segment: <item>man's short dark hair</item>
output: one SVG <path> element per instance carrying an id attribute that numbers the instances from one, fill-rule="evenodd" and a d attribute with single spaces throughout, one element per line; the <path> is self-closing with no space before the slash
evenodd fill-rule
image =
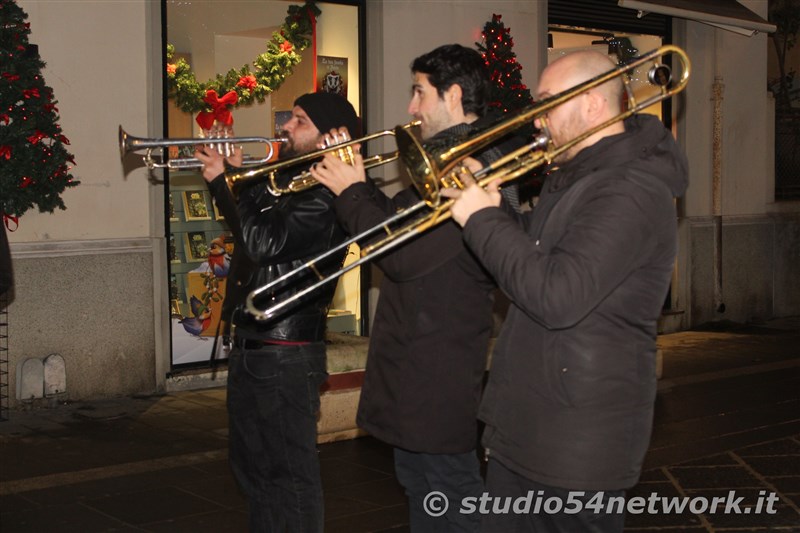
<path id="1" fill-rule="evenodd" d="M 412 72 L 426 74 L 431 85 L 435 87 L 440 98 L 454 84 L 458 84 L 462 91 L 462 106 L 465 113 L 473 113 L 480 117 L 486 113 L 490 89 L 488 72 L 484 61 L 479 51 L 457 44 L 444 45 L 416 58 L 411 65 Z"/>

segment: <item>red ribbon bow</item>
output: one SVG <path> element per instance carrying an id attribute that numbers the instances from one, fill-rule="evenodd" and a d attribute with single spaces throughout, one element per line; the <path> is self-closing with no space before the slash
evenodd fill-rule
<path id="1" fill-rule="evenodd" d="M 215 90 L 209 88 L 203 101 L 212 107 L 212 111 L 204 111 L 199 113 L 196 119 L 197 122 L 203 130 L 210 130 L 216 120 L 227 126 L 233 125 L 233 118 L 228 106 L 237 104 L 238 96 L 235 91 L 230 91 L 220 99 Z"/>
<path id="2" fill-rule="evenodd" d="M 5 214 L 7 213 L 2 213 L 5 226 L 10 231 L 15 232 L 19 225 L 18 222 L 18 217 L 13 215 Z M 15 228 L 11 229 L 9 222 L 10 221 L 11 221 L 15 224 Z"/>
<path id="3" fill-rule="evenodd" d="M 48 136 L 44 133 L 38 130 L 36 130 L 34 134 L 26 138 L 30 143 L 35 145 L 43 139 L 47 137 Z"/>

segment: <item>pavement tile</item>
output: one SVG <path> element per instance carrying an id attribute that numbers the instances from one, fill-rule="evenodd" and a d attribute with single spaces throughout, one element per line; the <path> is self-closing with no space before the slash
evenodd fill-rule
<path id="1" fill-rule="evenodd" d="M 40 506 L 34 509 L 14 510 L 0 513 L 3 532 L 26 533 L 78 533 L 135 531 L 130 525 L 90 508 L 80 505 L 50 505 L 46 507 Z"/>
<path id="2" fill-rule="evenodd" d="M 774 456 L 753 456 L 745 458 L 745 462 L 758 473 L 764 476 L 800 476 L 800 455 L 778 455 Z"/>
<path id="3" fill-rule="evenodd" d="M 210 500 L 196 496 L 176 487 L 155 485 L 145 490 L 139 491 L 88 500 L 82 504 L 127 524 L 140 525 L 174 519 L 178 519 L 223 509 L 224 507 Z"/>
<path id="4" fill-rule="evenodd" d="M 777 476 L 775 477 L 767 477 L 767 481 L 771 484 L 776 487 L 777 490 L 785 494 L 800 494 L 800 476 Z"/>
<path id="5" fill-rule="evenodd" d="M 701 525 L 700 520 L 694 515 L 690 513 L 684 513 L 666 512 L 663 503 L 664 499 L 681 498 L 681 494 L 670 481 L 658 483 L 641 483 L 626 493 L 626 497 L 630 503 L 632 498 L 643 498 L 646 503 L 641 512 L 632 513 L 627 512 L 625 522 L 626 528 L 659 527 L 691 527 Z"/>
<path id="6" fill-rule="evenodd" d="M 675 477 L 680 485 L 685 489 L 727 488 L 732 489 L 748 487 L 760 487 L 762 483 L 745 468 L 740 466 L 694 467 L 677 466 L 669 468 L 669 472 Z"/>
<path id="7" fill-rule="evenodd" d="M 679 466 L 737 466 L 741 464 L 727 453 L 723 453 L 701 458 L 696 460 L 683 462 Z"/>
<path id="8" fill-rule="evenodd" d="M 175 533 L 180 532 L 203 533 L 241 533 L 247 531 L 247 516 L 244 509 L 223 509 L 200 514 L 157 522 L 144 524 L 137 531 L 145 530 L 150 533 Z"/>
<path id="9" fill-rule="evenodd" d="M 669 481 L 669 479 L 661 468 L 657 469 L 652 469 L 643 471 L 640 477 L 639 484 L 644 483 L 665 481 Z"/>
<path id="10" fill-rule="evenodd" d="M 705 515 L 712 527 L 717 529 L 728 528 L 735 528 L 739 529 L 750 528 L 763 528 L 767 530 L 775 530 L 778 528 L 792 528 L 788 530 L 795 532 L 800 530 L 800 513 L 795 509 L 787 505 L 777 505 L 772 509 L 776 512 L 772 514 L 763 509 L 760 511 L 754 507 L 750 507 L 742 509 L 742 514 L 714 514 Z M 750 509 L 750 513 L 747 513 L 747 509 Z"/>
<path id="11" fill-rule="evenodd" d="M 407 531 L 408 515 L 408 509 L 406 504 L 399 504 L 391 507 L 350 515 L 325 521 L 325 533 L 368 533 L 386 531 Z"/>
<path id="12" fill-rule="evenodd" d="M 795 455 L 800 456 L 800 440 L 792 438 L 787 438 L 742 448 L 736 451 L 737 455 L 744 458 L 752 456 L 787 455 Z"/>

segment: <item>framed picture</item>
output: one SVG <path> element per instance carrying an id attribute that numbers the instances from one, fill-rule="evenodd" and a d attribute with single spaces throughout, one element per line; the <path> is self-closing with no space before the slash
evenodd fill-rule
<path id="1" fill-rule="evenodd" d="M 172 191 L 168 196 L 169 198 L 169 203 L 168 207 L 169 213 L 169 220 L 172 222 L 178 222 L 181 220 L 175 210 L 175 204 Z"/>
<path id="2" fill-rule="evenodd" d="M 185 233 L 185 245 L 187 260 L 195 262 L 205 260 L 208 256 L 209 248 L 205 233 L 202 231 L 197 231 L 195 232 L 189 232 Z"/>
<path id="3" fill-rule="evenodd" d="M 183 191 L 183 200 L 185 217 L 187 221 L 198 220 L 210 220 L 211 218 L 208 210 L 207 191 L 200 189 L 195 190 L 187 190 Z"/>
<path id="4" fill-rule="evenodd" d="M 317 79 L 315 80 L 317 92 L 326 92 L 338 94 L 346 98 L 347 94 L 348 70 L 348 59 L 343 57 L 317 56 Z"/>
<path id="5" fill-rule="evenodd" d="M 168 251 L 168 255 L 170 263 L 180 263 L 181 261 L 178 255 L 177 248 L 176 240 L 174 234 L 170 234 L 169 239 Z"/>

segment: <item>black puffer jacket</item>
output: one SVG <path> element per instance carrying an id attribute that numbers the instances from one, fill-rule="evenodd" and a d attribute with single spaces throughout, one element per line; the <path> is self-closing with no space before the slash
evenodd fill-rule
<path id="1" fill-rule="evenodd" d="M 343 241 L 346 236 L 337 222 L 332 206 L 333 195 L 324 187 L 317 187 L 301 192 L 274 197 L 263 184 L 250 185 L 239 196 L 238 203 L 232 196 L 224 180 L 224 175 L 220 175 L 208 185 L 220 211 L 229 224 L 235 239 L 235 245 L 222 313 L 222 319 L 237 326 L 236 335 L 244 337 L 296 341 L 319 341 L 324 339 L 327 310 L 336 287 L 335 283 L 330 283 L 299 304 L 288 309 L 281 315 L 267 321 L 258 321 L 244 310 L 244 302 L 249 292 L 274 280 Z M 324 274 L 340 269 L 346 250 L 340 255 L 319 266 Z M 289 296 L 304 286 L 300 284 L 278 295 L 281 299 Z"/>
<path id="2" fill-rule="evenodd" d="M 636 484 L 650 437 L 656 386 L 655 364 L 657 321 L 669 286 L 677 248 L 675 198 L 684 194 L 687 184 L 687 161 L 670 134 L 656 118 L 647 114 L 626 120 L 626 132 L 603 139 L 548 176 L 538 206 L 520 223 L 499 209 L 491 208 L 474 213 L 464 229 L 464 238 L 513 302 L 495 349 L 489 381 L 479 412 L 487 426 L 483 441 L 492 456 L 517 473 L 550 486 L 586 490 L 626 489 Z"/>

